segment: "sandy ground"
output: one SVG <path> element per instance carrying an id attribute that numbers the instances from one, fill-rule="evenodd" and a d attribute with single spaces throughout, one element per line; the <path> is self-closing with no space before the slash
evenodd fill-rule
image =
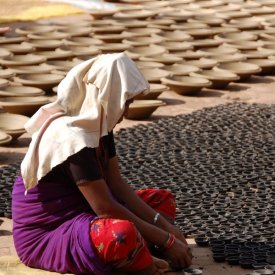
<path id="1" fill-rule="evenodd" d="M 115 128 L 115 132 L 121 128 L 129 127 L 141 123 L 145 124 L 162 117 L 173 116 L 180 114 L 189 113 L 206 107 L 210 107 L 222 104 L 238 101 L 249 103 L 258 103 L 275 104 L 275 74 L 267 76 L 254 76 L 244 83 L 233 83 L 228 86 L 226 90 L 215 90 L 205 89 L 197 96 L 182 96 L 170 91 L 162 93 L 159 98 L 165 101 L 168 105 L 158 108 L 148 120 L 141 121 L 125 120 Z M 210 250 L 207 248 L 200 248 L 195 245 L 193 239 L 188 239 L 189 242 L 193 248 L 194 254 L 194 266 L 202 268 L 205 275 L 245 275 L 249 271 L 236 267 L 232 267 L 226 264 L 218 264 L 213 262 Z M 23 157 L 28 147 L 30 140 L 29 136 L 25 134 L 12 144 L 5 147 L 0 147 L 0 166 L 20 161 Z M 3 256 L 16 256 L 16 252 L 13 245 L 12 232 L 12 220 L 4 218 L 3 223 L 0 227 L 0 258 Z M 17 259 L 14 257 L 11 259 Z"/>

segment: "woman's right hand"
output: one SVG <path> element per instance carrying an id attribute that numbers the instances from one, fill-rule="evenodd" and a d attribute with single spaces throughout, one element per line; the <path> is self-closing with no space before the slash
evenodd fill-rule
<path id="1" fill-rule="evenodd" d="M 172 246 L 171 248 L 164 252 L 164 254 L 169 260 L 170 266 L 176 269 L 180 269 L 188 267 L 192 264 L 192 255 L 189 246 L 178 239 L 176 238 L 175 242 Z"/>

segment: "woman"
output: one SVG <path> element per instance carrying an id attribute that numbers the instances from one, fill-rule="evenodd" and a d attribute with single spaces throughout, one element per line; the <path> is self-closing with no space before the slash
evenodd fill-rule
<path id="1" fill-rule="evenodd" d="M 69 272 L 79 274 L 107 274 L 114 270 L 136 274 L 159 274 L 167 267 L 167 263 L 152 257 L 149 248 L 155 245 L 166 259 L 176 268 L 182 268 L 191 265 L 191 254 L 184 237 L 168 220 L 173 221 L 175 217 L 175 208 L 174 197 L 164 190 L 142 190 L 135 192 L 124 181 L 119 171 L 119 166 L 114 144 L 112 130 L 127 111 L 128 106 L 135 96 L 148 90 L 148 84 L 137 68 L 134 62 L 123 53 L 102 55 L 82 63 L 72 69 L 58 87 L 58 97 L 56 101 L 41 108 L 29 121 L 25 127 L 32 136 L 32 141 L 21 166 L 22 177 L 17 178 L 13 192 L 13 230 L 15 246 L 20 259 L 28 266 L 64 273 Z"/>

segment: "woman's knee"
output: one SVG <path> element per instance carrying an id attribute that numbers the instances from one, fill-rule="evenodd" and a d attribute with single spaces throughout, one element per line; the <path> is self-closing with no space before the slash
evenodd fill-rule
<path id="1" fill-rule="evenodd" d="M 123 259 L 127 257 L 132 251 L 138 247 L 139 243 L 144 242 L 140 234 L 137 230 L 133 223 L 127 220 L 113 219 L 99 219 L 92 223 L 90 233 L 92 241 L 99 254 L 100 258 L 107 262 L 111 262 Z"/>

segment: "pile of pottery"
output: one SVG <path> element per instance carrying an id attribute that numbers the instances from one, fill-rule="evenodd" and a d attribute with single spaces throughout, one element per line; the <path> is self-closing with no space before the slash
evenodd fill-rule
<path id="1" fill-rule="evenodd" d="M 258 269 L 268 265 L 274 268 L 275 248 L 275 240 L 274 236 L 275 228 L 275 175 L 274 168 L 275 156 L 274 133 L 275 117 L 275 108 L 267 105 L 238 103 L 203 109 L 190 114 L 161 119 L 147 125 L 140 125 L 130 128 L 122 129 L 115 134 L 116 147 L 121 166 L 121 171 L 124 177 L 135 189 L 154 188 L 162 188 L 170 190 L 176 197 L 177 203 L 177 217 L 176 222 L 187 236 L 193 236 L 199 245 L 212 247 L 214 260 Z M 19 165 L 10 166 L 0 169 L 0 179 L 3 186 L 0 196 L 0 214 L 10 216 L 11 194 L 11 188 Z"/>
<path id="2" fill-rule="evenodd" d="M 120 130 L 116 137 L 117 150 L 120 160 L 122 172 L 127 180 L 135 189 L 150 188 L 164 188 L 172 191 L 177 199 L 177 218 L 176 222 L 187 235 L 195 237 L 198 244 L 204 246 L 208 245 L 212 248 L 214 260 L 231 264 L 238 264 L 242 267 L 259 269 L 265 266 L 274 266 L 275 240 L 274 236 L 275 228 L 275 221 L 274 217 L 275 209 L 275 189 L 274 185 L 275 179 L 274 166 L 275 156 L 274 135 L 275 112 L 274 108 L 266 105 L 229 104 L 171 118 L 162 119 L 149 125 L 140 125 L 133 128 Z M 143 140 L 137 147 L 136 140 Z"/>
<path id="3" fill-rule="evenodd" d="M 8 111 L 7 103 L 16 105 L 31 101 L 29 97 L 24 100 L 23 92 L 19 103 L 14 99 L 1 100 L 2 97 L 9 97 L 10 86 L 18 85 L 40 89 L 48 98 L 70 68 L 82 61 L 102 53 L 120 52 L 125 51 L 136 63 L 151 84 L 164 84 L 162 92 L 169 89 L 182 95 L 195 95 L 204 89 L 225 89 L 231 82 L 246 81 L 253 75 L 260 75 L 273 74 L 275 67 L 275 6 L 273 1 L 217 0 L 174 0 L 168 1 L 130 0 L 123 0 L 110 10 L 92 10 L 90 19 L 80 19 L 76 27 L 75 22 L 38 24 L 15 29 L 16 35 L 0 36 L 0 64 L 2 68 L 0 72 L 0 105 Z M 164 105 L 161 101 L 157 107 L 150 95 L 146 98 L 147 102 L 138 102 L 130 105 L 133 114 L 127 118 L 133 119 L 145 119 L 157 108 Z M 25 112 L 21 109 L 17 113 L 31 115 L 32 111 Z M 41 98 L 41 104 L 45 104 L 45 99 Z M 153 91 L 153 98 L 157 94 Z M 14 97 L 14 91 L 10 96 Z"/>

